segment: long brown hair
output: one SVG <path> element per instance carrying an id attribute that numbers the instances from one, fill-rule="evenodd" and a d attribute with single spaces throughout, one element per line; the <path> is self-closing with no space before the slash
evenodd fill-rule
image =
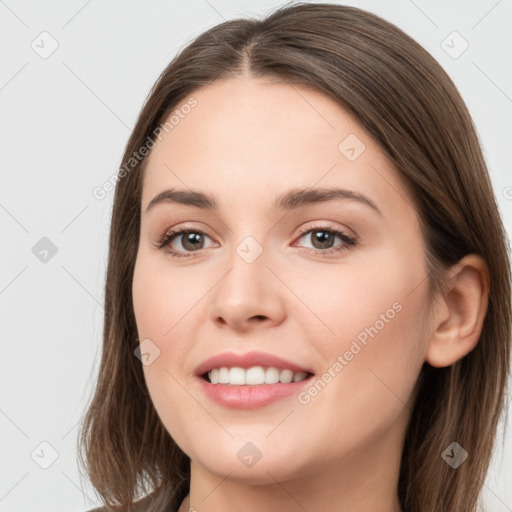
<path id="1" fill-rule="evenodd" d="M 249 74 L 256 77 L 268 77 L 320 91 L 348 109 L 389 156 L 410 192 L 420 218 L 426 249 L 426 268 L 432 299 L 442 288 L 446 270 L 469 253 L 483 256 L 490 271 L 490 296 L 481 336 L 475 349 L 451 366 L 437 369 L 424 362 L 417 384 L 417 396 L 406 435 L 397 493 L 404 512 L 468 512 L 475 511 L 491 458 L 497 427 L 505 402 L 510 360 L 511 320 L 511 278 L 506 237 L 475 128 L 457 88 L 433 57 L 400 29 L 377 16 L 354 7 L 316 3 L 294 3 L 280 8 L 263 19 L 235 19 L 210 28 L 185 47 L 164 70 L 150 92 L 127 144 L 113 204 L 106 280 L 103 349 L 97 384 L 78 439 L 79 459 L 97 493 L 108 508 L 118 505 L 120 510 L 137 510 L 133 502 L 155 490 L 144 502 L 145 510 L 175 509 L 189 490 L 190 461 L 169 435 L 157 414 L 146 387 L 141 364 L 133 350 L 139 345 L 132 301 L 132 280 L 138 245 L 144 160 L 131 161 L 180 102 L 215 80 Z M 469 453 L 469 458 L 454 471 L 441 457 L 442 451 L 455 440 Z"/>

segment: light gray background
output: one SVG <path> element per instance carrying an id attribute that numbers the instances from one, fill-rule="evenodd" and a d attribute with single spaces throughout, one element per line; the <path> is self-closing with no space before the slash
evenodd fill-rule
<path id="1" fill-rule="evenodd" d="M 103 317 L 103 292 L 112 192 L 103 200 L 94 199 L 92 191 L 118 170 L 124 146 L 151 85 L 177 51 L 204 30 L 229 18 L 262 15 L 285 2 L 220 0 L 166 1 L 65 0 L 47 2 L 0 0 L 0 37 L 2 53 L 0 72 L 0 158 L 3 172 L 0 193 L 0 212 L 3 259 L 0 269 L 0 305 L 2 309 L 0 374 L 2 393 L 0 412 L 0 512 L 65 512 L 87 510 L 99 504 L 87 482 L 81 482 L 77 468 L 75 444 L 78 427 L 98 367 Z M 477 125 L 500 207 L 508 232 L 512 224 L 511 128 L 512 114 L 512 0 L 451 1 L 401 0 L 356 0 L 345 3 L 371 10 L 402 28 L 420 43 L 443 65 L 458 87 Z M 512 511 L 512 435 L 508 429 L 506 437 L 499 440 L 483 493 L 490 512 Z M 57 247 L 57 254 L 42 263 L 31 249 L 45 236 Z M 53 38 L 59 46 L 51 56 L 42 59 L 41 53 L 50 50 Z M 456 30 L 470 46 L 457 58 L 452 58 L 463 49 L 463 40 L 451 33 Z M 46 470 L 39 466 L 52 462 L 53 449 L 58 457 Z"/>

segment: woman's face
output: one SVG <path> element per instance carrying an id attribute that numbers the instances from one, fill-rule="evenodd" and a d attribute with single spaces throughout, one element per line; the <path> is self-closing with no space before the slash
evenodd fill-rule
<path id="1" fill-rule="evenodd" d="M 342 459 L 362 467 L 381 457 L 395 457 L 404 433 L 412 404 L 411 395 L 425 357 L 428 328 L 423 324 L 428 306 L 423 243 L 418 219 L 408 194 L 392 166 L 369 134 L 343 109 L 327 96 L 300 87 L 248 77 L 218 81 L 177 105 L 171 129 L 160 138 L 148 158 L 143 187 L 140 240 L 133 281 L 133 301 L 147 385 L 155 407 L 168 432 L 198 468 L 218 476 L 260 483 L 316 473 L 320 468 L 335 467 Z M 229 369 L 243 363 L 228 360 L 211 363 L 221 369 L 212 379 L 256 379 L 281 377 L 284 383 L 251 385 L 209 383 L 196 372 L 207 359 L 225 353 L 241 355 L 256 351 L 289 361 L 281 364 L 265 359 L 245 360 L 249 372 Z M 182 202 L 194 190 L 215 201 L 216 209 L 202 201 Z M 163 248 L 156 247 L 170 229 L 192 231 L 169 239 Z M 156 196 L 170 189 L 182 195 L 168 198 L 149 205 Z M 291 365 L 314 375 L 300 382 L 285 382 L 302 376 Z M 350 191 L 330 194 L 331 189 Z"/>

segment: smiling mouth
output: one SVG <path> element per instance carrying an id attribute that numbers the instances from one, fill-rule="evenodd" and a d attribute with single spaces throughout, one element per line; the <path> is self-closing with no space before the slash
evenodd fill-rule
<path id="1" fill-rule="evenodd" d="M 314 375 L 310 372 L 294 372 L 288 369 L 279 369 L 275 367 L 268 367 L 257 366 L 246 369 L 237 367 L 228 368 L 224 367 L 213 369 L 199 376 L 209 383 L 215 385 L 219 384 L 231 386 L 244 386 L 248 387 L 255 386 L 261 386 L 277 384 L 289 384 L 301 382 Z"/>

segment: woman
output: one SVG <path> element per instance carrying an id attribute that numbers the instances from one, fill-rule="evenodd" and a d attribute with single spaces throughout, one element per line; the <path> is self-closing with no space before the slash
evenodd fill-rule
<path id="1" fill-rule="evenodd" d="M 114 199 L 105 298 L 104 345 L 98 383 L 80 435 L 81 461 L 106 510 L 295 511 L 474 511 L 483 485 L 504 400 L 510 353 L 510 269 L 504 231 L 473 123 L 457 89 L 438 63 L 418 44 L 392 24 L 360 9 L 330 4 L 296 4 L 279 9 L 262 20 L 234 20 L 217 25 L 194 40 L 166 68 L 151 91 L 127 145 Z"/>

